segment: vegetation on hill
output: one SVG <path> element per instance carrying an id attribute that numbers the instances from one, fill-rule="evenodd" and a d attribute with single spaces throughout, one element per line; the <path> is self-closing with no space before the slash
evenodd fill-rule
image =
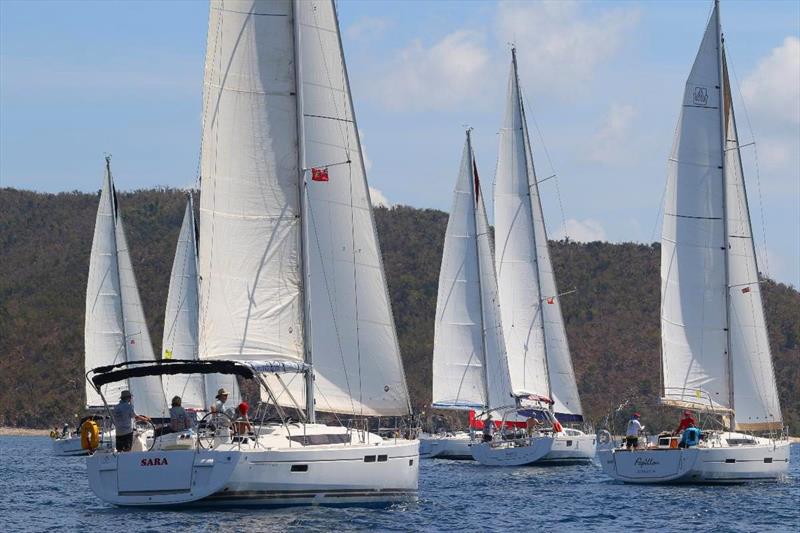
<path id="1" fill-rule="evenodd" d="M 47 194 L 0 188 L 0 425 L 45 427 L 73 419 L 83 406 L 83 332 L 85 287 L 98 195 L 79 193 Z M 586 417 L 598 423 L 624 401 L 630 402 L 621 414 L 639 410 L 652 428 L 671 424 L 675 414 L 656 407 L 659 390 L 659 245 L 584 243 L 557 241 L 551 243 L 553 263 L 561 291 L 576 290 L 561 299 L 577 379 Z M 432 341 L 439 268 L 447 215 L 441 211 L 400 206 L 376 209 L 376 219 L 407 378 L 415 408 L 422 411 L 430 402 Z M 134 267 L 155 350 L 159 354 L 170 269 L 186 196 L 175 189 L 137 191 L 119 194 L 119 206 L 125 223 Z M 766 280 L 763 286 L 767 320 L 784 417 L 794 434 L 800 433 L 800 294 L 792 287 Z"/>

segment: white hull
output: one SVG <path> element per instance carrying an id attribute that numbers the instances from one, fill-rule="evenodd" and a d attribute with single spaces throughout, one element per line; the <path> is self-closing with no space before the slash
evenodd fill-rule
<path id="1" fill-rule="evenodd" d="M 382 439 L 369 433 L 366 443 L 357 442 L 355 433 L 352 442 L 339 444 L 276 446 L 287 443 L 286 433 L 280 427 L 274 434 L 260 435 L 257 444 L 250 437 L 240 443 L 217 444 L 212 451 L 188 445 L 185 449 L 175 449 L 173 438 L 165 450 L 157 443 L 155 449 L 149 452 L 114 453 L 110 450 L 102 450 L 86 459 L 90 486 L 98 497 L 109 503 L 126 506 L 229 505 L 237 506 L 250 505 L 266 506 L 334 504 L 383 504 L 415 497 L 418 484 L 418 441 Z M 344 428 L 331 428 L 326 434 L 324 426 L 309 426 L 308 435 L 344 434 Z M 303 436 L 303 428 L 291 428 L 294 438 Z"/>
<path id="2" fill-rule="evenodd" d="M 570 464 L 578 462 L 589 462 L 594 459 L 596 452 L 596 436 L 588 434 L 578 430 L 570 429 L 566 429 L 565 431 L 556 435 L 553 441 L 550 451 L 535 464 Z"/>
<path id="3" fill-rule="evenodd" d="M 473 460 L 470 445 L 471 441 L 469 432 L 458 432 L 450 435 L 420 435 L 420 458 L 427 459 L 437 458 L 440 459 L 463 460 Z"/>
<path id="4" fill-rule="evenodd" d="M 605 473 L 616 480 L 628 483 L 739 483 L 755 481 L 776 481 L 785 476 L 789 467 L 789 440 L 756 439 L 756 443 L 730 446 L 724 444 L 724 439 L 729 435 L 735 438 L 744 436 L 739 434 L 725 434 L 712 446 L 696 446 L 685 449 L 652 447 L 630 451 L 618 448 L 598 450 L 598 456 Z"/>
<path id="5" fill-rule="evenodd" d="M 82 448 L 80 434 L 78 434 L 63 438 L 52 439 L 53 454 L 56 456 L 81 456 L 88 455 L 88 450 Z M 103 434 L 101 442 L 101 447 L 103 442 L 109 442 L 113 441 L 115 434 L 114 430 Z"/>
<path id="6" fill-rule="evenodd" d="M 472 455 L 474 459 L 484 466 L 518 466 L 531 465 L 544 458 L 552 449 L 554 438 L 545 436 L 537 436 L 510 441 L 498 441 L 475 443 L 471 444 Z"/>

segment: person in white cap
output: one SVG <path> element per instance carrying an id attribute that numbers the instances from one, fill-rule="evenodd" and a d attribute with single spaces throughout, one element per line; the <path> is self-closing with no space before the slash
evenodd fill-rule
<path id="1" fill-rule="evenodd" d="M 150 421 L 148 417 L 136 414 L 132 402 L 133 396 L 129 390 L 122 390 L 119 403 L 114 407 L 113 414 L 113 420 L 116 431 L 116 448 L 118 452 L 127 452 L 131 450 L 133 441 L 134 421 Z"/>

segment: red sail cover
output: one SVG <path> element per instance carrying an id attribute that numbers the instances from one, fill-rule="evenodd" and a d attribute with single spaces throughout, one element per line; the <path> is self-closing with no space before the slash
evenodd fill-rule
<path id="1" fill-rule="evenodd" d="M 484 423 L 482 420 L 475 418 L 475 410 L 469 410 L 469 428 L 476 430 L 482 430 L 484 427 Z M 505 428 L 526 428 L 526 421 L 505 421 Z M 493 420 L 495 428 L 499 428 L 501 424 L 502 420 Z"/>
<path id="2" fill-rule="evenodd" d="M 312 168 L 312 181 L 325 182 L 329 181 L 328 168 Z"/>

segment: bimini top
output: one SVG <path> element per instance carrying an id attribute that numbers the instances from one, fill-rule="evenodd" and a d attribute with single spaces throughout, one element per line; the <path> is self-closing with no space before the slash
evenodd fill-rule
<path id="1" fill-rule="evenodd" d="M 309 371 L 311 367 L 305 363 L 292 361 L 216 360 L 211 361 L 195 360 L 174 360 L 170 359 L 156 362 L 148 361 L 133 361 L 98 367 L 89 372 L 94 374 L 90 381 L 98 388 L 106 384 L 136 377 L 187 374 L 233 374 L 241 376 L 246 379 L 253 379 L 257 373 L 303 373 Z"/>

